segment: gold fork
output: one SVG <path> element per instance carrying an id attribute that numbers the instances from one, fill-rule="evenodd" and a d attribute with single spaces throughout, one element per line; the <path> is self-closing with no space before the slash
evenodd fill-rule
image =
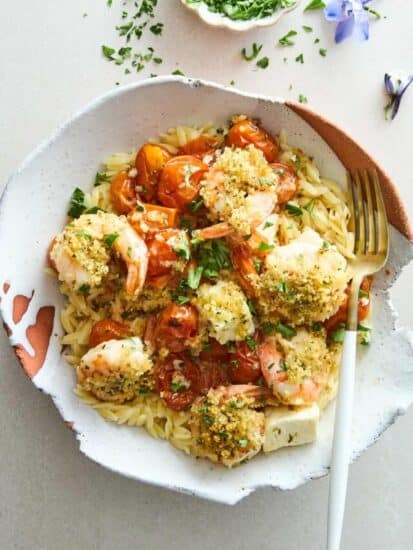
<path id="1" fill-rule="evenodd" d="M 339 550 L 344 515 L 349 463 L 351 456 L 351 435 L 358 321 L 358 302 L 361 283 L 364 277 L 378 272 L 387 262 L 389 247 L 389 234 L 386 212 L 377 172 L 374 170 L 347 174 L 352 224 L 355 236 L 354 247 L 354 258 L 349 261 L 349 267 L 352 277 L 349 299 L 349 305 L 340 370 L 338 395 L 336 405 L 333 448 L 330 475 L 327 544 L 327 550 Z"/>

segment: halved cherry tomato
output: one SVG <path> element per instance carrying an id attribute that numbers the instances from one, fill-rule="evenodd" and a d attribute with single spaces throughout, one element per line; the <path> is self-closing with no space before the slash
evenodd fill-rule
<path id="1" fill-rule="evenodd" d="M 136 182 L 140 189 L 139 192 L 146 201 L 152 201 L 156 195 L 159 180 L 161 172 L 165 164 L 173 156 L 165 148 L 160 145 L 147 143 L 138 152 L 136 158 L 135 165 L 138 172 L 136 179 Z"/>
<path id="2" fill-rule="evenodd" d="M 170 354 L 164 361 L 157 364 L 154 371 L 157 390 L 167 406 L 171 409 L 178 411 L 184 410 L 190 406 L 199 394 L 200 371 L 197 365 L 188 358 L 182 355 L 174 354 Z"/>
<path id="3" fill-rule="evenodd" d="M 235 344 L 235 351 L 230 353 L 228 373 L 232 383 L 239 384 L 256 383 L 262 375 L 257 350 L 252 349 L 246 342 L 242 341 Z"/>
<path id="4" fill-rule="evenodd" d="M 349 302 L 350 282 L 346 290 L 346 296 L 336 313 L 331 317 L 325 321 L 324 325 L 327 331 L 330 332 L 336 329 L 341 324 L 347 322 L 347 317 Z M 360 322 L 366 319 L 369 312 L 370 302 L 365 300 L 363 297 L 359 297 L 358 304 L 358 321 Z M 360 290 L 368 294 L 370 290 L 372 279 L 371 277 L 366 277 L 361 283 Z"/>
<path id="5" fill-rule="evenodd" d="M 177 208 L 182 210 L 194 200 L 198 194 L 200 182 L 208 168 L 208 166 L 192 155 L 176 156 L 168 161 L 163 168 L 158 187 L 158 199 L 165 206 Z"/>
<path id="6" fill-rule="evenodd" d="M 293 168 L 284 164 L 280 163 L 272 163 L 271 165 L 276 175 L 278 180 L 278 184 L 276 190 L 279 204 L 285 203 L 292 199 L 295 195 L 298 189 L 299 181 Z"/>
<path id="7" fill-rule="evenodd" d="M 147 275 L 149 278 L 172 273 L 174 264 L 181 258 L 176 251 L 181 251 L 185 254 L 184 243 L 189 248 L 189 240 L 185 231 L 177 229 L 167 229 L 154 234 L 147 242 L 149 257 Z"/>
<path id="8" fill-rule="evenodd" d="M 248 119 L 244 119 L 234 124 L 229 131 L 226 140 L 227 145 L 242 148 L 244 148 L 252 144 L 263 153 L 267 161 L 271 163 L 277 159 L 278 155 L 278 148 L 276 143 L 269 133 Z"/>
<path id="9" fill-rule="evenodd" d="M 135 210 L 129 214 L 128 221 L 137 232 L 141 234 L 153 233 L 165 229 L 177 227 L 178 223 L 178 210 L 174 208 L 169 208 L 153 204 L 138 202 Z"/>
<path id="10" fill-rule="evenodd" d="M 226 363 L 229 357 L 229 353 L 226 347 L 221 344 L 215 339 L 211 338 L 209 341 L 207 346 L 200 352 L 199 357 L 202 361 L 222 363 Z"/>
<path id="11" fill-rule="evenodd" d="M 163 310 L 158 317 L 155 329 L 155 340 L 158 346 L 162 346 L 167 348 L 173 352 L 179 352 L 184 350 L 187 346 L 187 340 L 195 337 L 198 333 L 198 311 L 193 305 L 189 304 L 179 305 L 172 303 Z"/>
<path id="12" fill-rule="evenodd" d="M 113 339 L 121 339 L 125 338 L 129 335 L 129 331 L 128 327 L 123 324 L 109 319 L 105 319 L 97 322 L 93 325 L 89 338 L 89 346 L 94 347 L 103 342 Z"/>
<path id="13" fill-rule="evenodd" d="M 185 155 L 204 156 L 209 153 L 213 153 L 219 144 L 218 138 L 211 136 L 204 135 L 190 141 L 185 145 L 179 148 L 178 155 Z"/>
<path id="14" fill-rule="evenodd" d="M 116 213 L 125 215 L 135 209 L 137 197 L 136 194 L 136 183 L 134 179 L 129 177 L 128 173 L 126 171 L 122 171 L 117 174 L 112 182 L 110 190 L 111 200 Z"/>

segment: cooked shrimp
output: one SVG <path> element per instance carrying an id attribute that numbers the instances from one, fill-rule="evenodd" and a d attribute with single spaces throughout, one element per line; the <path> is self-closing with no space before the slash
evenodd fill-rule
<path id="1" fill-rule="evenodd" d="M 329 351 L 326 346 L 324 338 L 310 333 L 304 329 L 300 329 L 290 342 L 283 341 L 284 354 L 279 351 L 279 347 L 274 339 L 268 338 L 258 346 L 257 351 L 264 378 L 276 398 L 282 403 L 288 405 L 308 405 L 318 400 L 322 390 L 327 383 L 329 374 L 333 361 Z"/>
<path id="2" fill-rule="evenodd" d="M 268 389 L 257 386 L 243 385 L 239 386 L 235 385 L 211 389 L 206 396 L 195 401 L 191 410 L 192 414 L 190 424 L 194 442 L 193 452 L 196 456 L 209 458 L 211 461 L 231 467 L 251 458 L 261 450 L 264 439 L 264 430 L 265 420 L 264 413 L 253 409 L 265 405 Z"/>
<path id="3" fill-rule="evenodd" d="M 205 176 L 201 189 L 201 195 L 206 206 L 215 220 L 227 223 L 237 233 L 241 235 L 250 234 L 252 229 L 262 223 L 273 211 L 277 203 L 276 183 L 277 178 L 275 173 L 265 159 L 261 151 L 251 145 L 244 149 L 234 149 L 226 148 Z"/>
<path id="4" fill-rule="evenodd" d="M 127 266 L 126 291 L 132 295 L 138 295 L 143 286 L 148 268 L 148 252 L 146 244 L 128 223 L 124 217 L 119 217 L 113 214 L 99 212 L 95 214 L 83 215 L 66 226 L 63 232 L 56 237 L 50 253 L 50 258 L 58 273 L 60 280 L 65 282 L 73 288 L 82 290 L 92 287 L 99 287 L 109 270 L 108 264 L 112 251 L 116 252 Z"/>
<path id="5" fill-rule="evenodd" d="M 146 392 L 154 388 L 154 383 L 151 373 L 153 367 L 152 362 L 144 347 L 140 338 L 135 337 L 126 339 L 106 341 L 91 349 L 83 356 L 76 371 L 79 385 L 100 400 L 121 403 L 133 399 L 141 392 Z"/>

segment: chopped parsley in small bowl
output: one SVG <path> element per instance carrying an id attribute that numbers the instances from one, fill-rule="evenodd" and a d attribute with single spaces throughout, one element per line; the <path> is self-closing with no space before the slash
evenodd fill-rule
<path id="1" fill-rule="evenodd" d="M 273 25 L 278 21 L 283 14 L 295 8 L 299 4 L 300 0 L 180 0 L 184 5 L 196 13 L 207 24 L 213 26 L 226 28 L 236 31 L 246 31 L 256 27 Z"/>

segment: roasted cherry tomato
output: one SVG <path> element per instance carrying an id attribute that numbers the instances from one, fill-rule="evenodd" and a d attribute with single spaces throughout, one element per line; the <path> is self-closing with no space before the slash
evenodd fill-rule
<path id="1" fill-rule="evenodd" d="M 138 201 L 136 209 L 128 215 L 128 221 L 137 232 L 141 234 L 146 234 L 155 233 L 160 230 L 177 227 L 178 223 L 178 211 L 174 208 L 169 208 L 148 203 L 142 203 Z"/>
<path id="2" fill-rule="evenodd" d="M 163 168 L 158 187 L 158 198 L 161 203 L 166 206 L 180 209 L 181 210 L 190 204 L 198 195 L 200 182 L 208 168 L 208 166 L 192 155 L 176 156 L 168 161 Z"/>
<path id="3" fill-rule="evenodd" d="M 187 235 L 183 230 L 175 229 L 167 229 L 154 234 L 147 242 L 149 257 L 147 275 L 149 278 L 169 274 L 173 269 L 174 263 L 183 258 L 178 254 L 186 254 L 189 250 L 189 243 Z"/>
<path id="4" fill-rule="evenodd" d="M 201 374 L 200 383 L 200 393 L 206 394 L 210 388 L 215 388 L 221 386 L 230 385 L 230 380 L 227 365 L 221 363 L 209 362 L 201 362 L 199 366 Z"/>
<path id="5" fill-rule="evenodd" d="M 172 156 L 165 148 L 160 145 L 152 144 L 147 143 L 138 152 L 136 158 L 135 165 L 138 172 L 136 180 L 140 195 L 147 201 L 151 201 L 155 198 L 158 184 L 161 172 L 165 164 Z"/>
<path id="6" fill-rule="evenodd" d="M 189 155 L 200 156 L 202 157 L 209 153 L 213 153 L 218 146 L 219 142 L 216 137 L 203 135 L 195 139 L 190 141 L 185 145 L 179 148 L 178 155 Z"/>
<path id="7" fill-rule="evenodd" d="M 346 322 L 349 303 L 349 298 L 350 284 L 346 290 L 346 295 L 344 300 L 335 314 L 326 321 L 324 325 L 327 331 L 330 332 L 336 329 L 341 324 Z M 360 296 L 358 302 L 358 321 L 360 322 L 366 319 L 368 315 L 370 307 L 369 296 Z M 369 295 L 372 279 L 371 277 L 366 277 L 362 282 L 360 289 L 361 292 Z"/>
<path id="8" fill-rule="evenodd" d="M 157 390 L 167 406 L 173 410 L 180 411 L 189 407 L 200 393 L 199 387 L 200 379 L 200 371 L 197 365 L 185 356 L 176 354 L 171 354 L 162 362 L 158 363 L 154 372 Z"/>
<path id="9" fill-rule="evenodd" d="M 92 327 L 89 339 L 89 346 L 94 347 L 103 342 L 113 339 L 121 339 L 125 338 L 129 335 L 129 331 L 128 327 L 123 324 L 109 319 L 105 319 L 97 322 Z"/>
<path id="10" fill-rule="evenodd" d="M 278 155 L 278 148 L 275 141 L 265 130 L 258 126 L 248 119 L 244 119 L 234 124 L 229 131 L 226 140 L 227 145 L 241 148 L 245 148 L 249 145 L 253 145 L 258 149 L 262 151 L 267 161 L 271 163 L 277 159 Z"/>
<path id="11" fill-rule="evenodd" d="M 110 190 L 111 200 L 116 213 L 125 215 L 135 209 L 137 197 L 136 196 L 136 183 L 134 179 L 129 177 L 127 172 L 123 171 L 118 173 L 112 182 Z"/>
<path id="12" fill-rule="evenodd" d="M 222 363 L 226 363 L 228 359 L 229 355 L 227 348 L 214 339 L 210 339 L 206 346 L 204 348 L 199 355 L 199 356 L 202 361 Z"/>
<path id="13" fill-rule="evenodd" d="M 189 304 L 179 305 L 172 303 L 161 312 L 158 317 L 154 333 L 156 342 L 159 347 L 165 347 L 174 352 L 179 352 L 184 350 L 187 346 L 187 340 L 195 337 L 198 333 L 198 311 L 193 305 Z"/>
<path id="14" fill-rule="evenodd" d="M 299 181 L 293 168 L 281 163 L 272 163 L 271 165 L 276 175 L 278 180 L 278 184 L 276 190 L 277 191 L 278 203 L 281 204 L 285 203 L 292 199 L 295 195 L 298 189 Z"/>
<path id="15" fill-rule="evenodd" d="M 252 349 L 246 342 L 242 341 L 235 344 L 235 351 L 230 353 L 228 374 L 232 383 L 239 384 L 256 383 L 262 375 L 257 350 Z"/>

